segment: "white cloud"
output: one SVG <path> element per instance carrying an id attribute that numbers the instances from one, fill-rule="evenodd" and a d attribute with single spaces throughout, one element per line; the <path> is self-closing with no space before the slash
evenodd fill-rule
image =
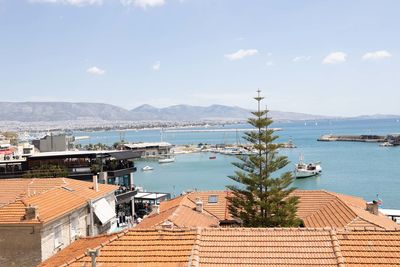
<path id="1" fill-rule="evenodd" d="M 131 5 L 143 8 L 143 9 L 154 7 L 162 6 L 165 4 L 165 0 L 120 0 L 121 4 L 125 6 L 131 6 Z"/>
<path id="2" fill-rule="evenodd" d="M 245 50 L 241 49 L 236 52 L 231 54 L 229 54 L 225 55 L 226 58 L 233 61 L 234 60 L 239 60 L 245 58 L 243 57 L 252 56 L 258 54 L 258 50 L 256 49 L 249 49 Z"/>
<path id="3" fill-rule="evenodd" d="M 267 61 L 266 64 L 266 66 L 270 67 L 274 65 L 274 62 L 272 61 Z"/>
<path id="4" fill-rule="evenodd" d="M 87 69 L 87 73 L 94 75 L 104 75 L 106 71 L 103 69 L 101 69 L 95 66 L 92 67 Z"/>
<path id="5" fill-rule="evenodd" d="M 29 2 L 34 3 L 43 3 L 60 4 L 76 6 L 98 5 L 100 5 L 103 3 L 103 0 L 29 0 Z"/>
<path id="6" fill-rule="evenodd" d="M 153 70 L 158 71 L 159 70 L 161 66 L 161 62 L 159 61 L 155 62 L 152 66 Z"/>
<path id="7" fill-rule="evenodd" d="M 384 59 L 392 57 L 392 56 L 388 51 L 384 50 L 378 50 L 380 51 L 369 52 L 365 53 L 362 57 L 363 60 L 377 60 Z"/>
<path id="8" fill-rule="evenodd" d="M 347 58 L 347 54 L 343 52 L 332 52 L 326 56 L 322 62 L 324 64 L 336 64 L 340 63 L 345 62 Z"/>
<path id="9" fill-rule="evenodd" d="M 310 61 L 311 59 L 311 57 L 309 56 L 298 56 L 294 57 L 292 61 L 296 63 L 297 62 L 303 62 Z"/>

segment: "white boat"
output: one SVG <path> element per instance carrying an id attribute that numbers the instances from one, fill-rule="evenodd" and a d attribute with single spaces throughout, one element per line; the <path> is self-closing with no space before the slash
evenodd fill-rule
<path id="1" fill-rule="evenodd" d="M 163 158 L 158 160 L 159 163 L 170 163 L 175 161 L 175 157 L 169 156 L 170 157 Z"/>
<path id="2" fill-rule="evenodd" d="M 390 147 L 395 146 L 391 143 L 389 142 L 385 142 L 379 145 L 382 147 Z"/>
<path id="3" fill-rule="evenodd" d="M 320 162 L 312 163 L 304 163 L 301 156 L 300 162 L 299 163 L 295 165 L 295 169 L 294 173 L 296 178 L 304 178 L 314 176 L 320 174 L 322 171 L 322 169 L 320 165 Z"/>
<path id="4" fill-rule="evenodd" d="M 147 171 L 154 170 L 154 168 L 150 166 L 146 166 L 142 168 L 142 171 Z"/>

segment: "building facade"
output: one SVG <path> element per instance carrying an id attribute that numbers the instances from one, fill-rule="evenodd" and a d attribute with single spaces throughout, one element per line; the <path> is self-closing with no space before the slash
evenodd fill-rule
<path id="1" fill-rule="evenodd" d="M 0 266 L 35 266 L 69 245 L 80 237 L 93 236 L 109 233 L 116 229 L 115 197 L 114 193 L 118 187 L 111 185 L 104 185 L 64 178 L 56 178 L 52 179 L 16 179 L 0 180 Z"/>

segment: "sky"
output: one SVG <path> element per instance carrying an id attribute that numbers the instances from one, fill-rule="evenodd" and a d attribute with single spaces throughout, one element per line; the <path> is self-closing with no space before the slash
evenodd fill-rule
<path id="1" fill-rule="evenodd" d="M 260 89 L 266 98 L 264 102 L 269 109 L 325 115 L 350 116 L 365 114 L 400 114 L 400 1 L 378 0 L 302 0 L 120 0 L 0 0 L 0 101 L 42 101 L 103 102 L 130 109 L 146 104 L 162 107 L 179 104 L 207 106 L 213 103 L 254 109 L 256 89 Z"/>

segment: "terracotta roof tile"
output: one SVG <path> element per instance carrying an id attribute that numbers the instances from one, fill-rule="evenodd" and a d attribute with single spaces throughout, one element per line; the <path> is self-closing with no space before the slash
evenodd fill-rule
<path id="1" fill-rule="evenodd" d="M 87 182 L 64 178 L 47 178 L 45 179 L 18 179 L 0 180 L 0 194 L 5 200 L 8 193 L 11 193 L 7 199 L 8 203 L 0 206 L 0 224 L 33 223 L 46 223 L 74 209 L 87 205 L 88 200 L 97 198 L 112 193 L 118 188 L 113 185 L 99 185 L 99 191 L 92 190 L 92 182 Z M 28 220 L 24 220 L 25 208 L 30 205 L 38 207 L 38 219 Z"/>
<path id="2" fill-rule="evenodd" d="M 365 210 L 366 206 L 366 201 L 361 198 L 329 192 L 322 190 L 297 190 L 292 194 L 300 197 L 297 213 L 298 217 L 302 219 L 306 227 L 324 227 L 326 226 L 336 228 L 359 226 L 366 227 L 395 228 L 399 227 L 398 225 L 382 214 L 374 215 Z"/>
<path id="3" fill-rule="evenodd" d="M 160 228 L 163 223 L 168 222 L 172 223 L 174 227 L 182 228 L 205 227 L 214 227 L 219 225 L 219 220 L 215 217 L 205 212 L 200 213 L 194 210 L 194 208 L 183 205 L 175 206 L 158 214 L 156 213 L 149 216 L 143 219 L 143 221 L 136 227 L 141 229 L 150 228 L 160 226 Z"/>
<path id="4" fill-rule="evenodd" d="M 117 236 L 117 234 L 111 234 L 109 235 L 104 235 L 93 237 L 86 237 L 76 240 L 75 242 L 56 254 L 56 256 L 52 257 L 45 261 L 40 264 L 39 267 L 48 267 L 59 266 L 65 264 L 69 261 L 78 257 L 82 257 L 87 252 L 88 248 L 94 248 L 104 243 L 105 244 L 109 243 L 111 240 Z"/>
<path id="5" fill-rule="evenodd" d="M 228 210 L 228 200 L 225 198 L 230 195 L 229 191 L 204 191 L 198 192 L 196 191 L 188 194 L 188 198 L 195 203 L 197 198 L 199 198 L 202 200 L 204 209 L 215 216 L 220 220 L 230 220 L 233 218 L 232 217 Z M 218 202 L 214 203 L 209 202 L 211 196 L 215 196 L 217 201 Z"/>
<path id="6" fill-rule="evenodd" d="M 186 266 L 195 241 L 195 230 L 178 231 L 154 230 L 130 230 L 120 237 L 106 245 L 100 249 L 100 255 L 97 259 L 98 266 Z M 91 266 L 91 260 L 88 256 L 84 256 L 73 263 L 69 266 Z"/>
<path id="7" fill-rule="evenodd" d="M 44 263 L 53 262 L 55 267 L 60 262 L 70 261 L 68 266 L 91 266 L 90 257 L 83 255 L 79 256 L 85 249 L 99 247 L 100 255 L 97 259 L 98 266 L 216 266 L 377 266 L 392 266 L 400 263 L 400 230 L 383 230 L 349 229 L 335 230 L 327 228 L 323 229 L 291 228 L 199 228 L 191 230 L 144 230 L 132 229 L 104 241 L 102 237 L 78 241 L 67 247 L 67 251 L 62 251 Z"/>
<path id="8" fill-rule="evenodd" d="M 363 231 L 339 230 L 337 234 L 342 253 L 345 259 L 346 266 L 396 266 L 400 265 L 400 231 L 379 230 L 371 231 Z"/>

